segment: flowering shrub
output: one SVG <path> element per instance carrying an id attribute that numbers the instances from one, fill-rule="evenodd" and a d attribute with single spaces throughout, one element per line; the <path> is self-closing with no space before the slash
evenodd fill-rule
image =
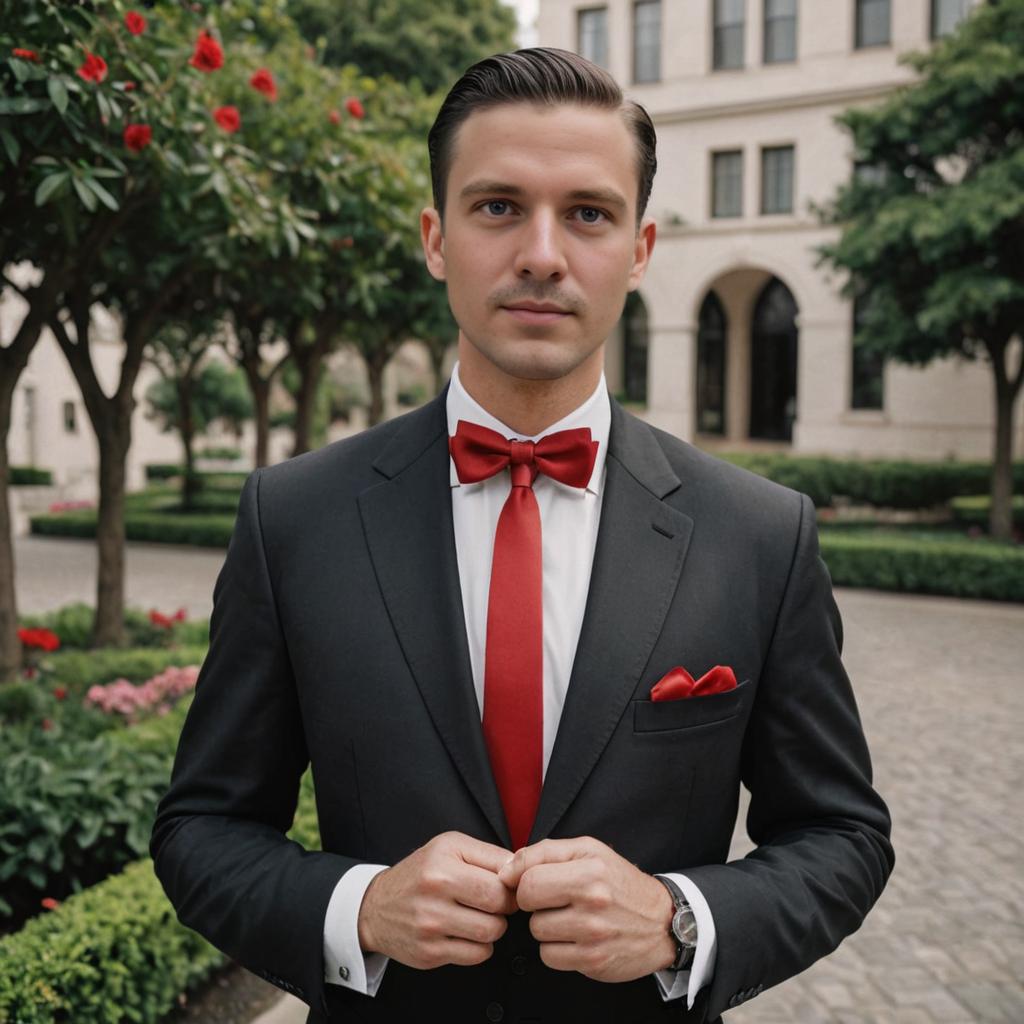
<path id="1" fill-rule="evenodd" d="M 46 628 L 20 628 L 17 633 L 24 648 L 34 648 L 49 652 L 59 649 L 60 641 L 56 634 Z"/>
<path id="2" fill-rule="evenodd" d="M 149 612 L 148 617 L 150 622 L 155 625 L 165 629 L 171 629 L 174 625 L 185 621 L 186 617 L 186 613 L 184 608 L 180 608 L 171 616 L 165 615 L 154 609 Z"/>
<path id="3" fill-rule="evenodd" d="M 230 134 L 237 132 L 241 126 L 241 118 L 237 107 L 232 105 L 225 105 L 217 108 L 213 111 L 213 117 L 218 126 L 224 131 Z"/>
<path id="4" fill-rule="evenodd" d="M 93 509 L 94 505 L 91 501 L 68 501 L 52 503 L 48 508 L 48 512 L 52 514 L 67 512 Z"/>
<path id="5" fill-rule="evenodd" d="M 123 138 L 126 148 L 133 152 L 139 153 L 148 146 L 152 140 L 152 128 L 146 124 L 129 124 L 124 128 Z"/>
<path id="6" fill-rule="evenodd" d="M 119 714 L 129 722 L 135 722 L 144 712 L 153 711 L 157 714 L 166 714 L 178 698 L 194 689 L 199 672 L 198 666 L 171 667 L 140 685 L 136 685 L 123 678 L 108 684 L 91 686 L 86 695 L 86 703 L 98 707 L 108 714 Z"/>
<path id="7" fill-rule="evenodd" d="M 88 82 L 100 83 L 104 81 L 108 72 L 108 66 L 104 58 L 87 51 L 84 63 L 76 70 L 79 77 Z"/>
<path id="8" fill-rule="evenodd" d="M 207 31 L 203 30 L 197 39 L 193 55 L 189 61 L 190 65 L 201 71 L 208 73 L 218 70 L 222 67 L 224 62 L 223 49 L 214 37 Z"/>
<path id="9" fill-rule="evenodd" d="M 263 94 L 270 102 L 275 102 L 278 97 L 277 87 L 271 72 L 265 68 L 260 68 L 250 77 L 250 85 L 257 91 Z"/>

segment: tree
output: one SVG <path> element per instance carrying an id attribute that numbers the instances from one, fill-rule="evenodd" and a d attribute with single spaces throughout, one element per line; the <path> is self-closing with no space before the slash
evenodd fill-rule
<path id="1" fill-rule="evenodd" d="M 290 11 L 307 39 L 317 40 L 326 63 L 336 66 L 355 64 L 364 74 L 375 77 L 388 75 L 402 82 L 418 80 L 427 92 L 446 91 L 468 66 L 494 52 L 511 50 L 515 44 L 516 19 L 512 8 L 498 0 L 442 0 L 427 5 L 417 0 L 307 0 L 291 0 Z"/>
<path id="2" fill-rule="evenodd" d="M 930 52 L 904 58 L 920 77 L 877 107 L 847 111 L 838 120 L 852 135 L 858 170 L 821 213 L 824 221 L 841 226 L 839 241 L 821 247 L 822 260 L 848 274 L 846 294 L 863 298 L 865 314 L 854 343 L 883 356 L 920 367 L 945 356 L 987 360 L 993 371 L 996 413 L 990 527 L 993 537 L 1011 536 L 1012 430 L 1014 410 L 1024 375 L 1024 0 L 1004 0 L 976 8 L 954 34 L 938 42 Z"/>
<path id="3" fill-rule="evenodd" d="M 186 468 L 182 477 L 182 507 L 187 509 L 193 506 L 199 483 L 194 466 L 194 441 L 220 418 L 236 425 L 253 416 L 251 395 L 239 370 L 231 370 L 218 360 L 208 358 L 211 335 L 195 332 L 183 324 L 171 324 L 151 341 L 146 357 L 159 371 L 160 377 L 147 389 L 146 397 L 154 417 L 160 421 L 165 431 L 177 431 L 181 437 Z"/>

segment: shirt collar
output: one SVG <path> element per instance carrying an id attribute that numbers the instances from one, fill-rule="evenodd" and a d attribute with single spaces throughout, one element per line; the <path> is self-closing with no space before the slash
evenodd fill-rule
<path id="1" fill-rule="evenodd" d="M 529 437 L 522 437 L 491 414 L 472 398 L 461 384 L 457 362 L 452 372 L 446 400 L 446 411 L 449 437 L 455 434 L 459 419 L 468 420 L 500 433 L 505 437 L 536 441 L 549 434 L 562 430 L 590 427 L 592 440 L 599 443 L 590 480 L 585 490 L 600 495 L 610 430 L 611 410 L 605 377 L 602 371 L 598 385 L 588 399 L 565 417 L 539 434 Z M 450 458 L 450 482 L 453 487 L 460 486 L 454 463 Z"/>

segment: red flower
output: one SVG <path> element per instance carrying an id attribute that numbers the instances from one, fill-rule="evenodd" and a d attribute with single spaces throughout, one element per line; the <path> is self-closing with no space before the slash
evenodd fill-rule
<path id="1" fill-rule="evenodd" d="M 122 88 L 124 92 L 129 92 L 134 91 L 137 87 L 134 81 L 129 80 L 122 83 Z"/>
<path id="2" fill-rule="evenodd" d="M 365 113 L 363 106 L 357 98 L 351 97 L 346 100 L 345 106 L 350 115 L 358 119 L 362 119 L 364 117 Z"/>
<path id="3" fill-rule="evenodd" d="M 22 628 L 18 630 L 19 639 L 25 647 L 36 647 L 48 652 L 56 650 L 60 647 L 60 641 L 56 634 L 44 628 Z"/>
<path id="4" fill-rule="evenodd" d="M 40 60 L 39 54 L 34 50 L 22 48 L 12 48 L 12 56 L 22 59 L 38 63 Z"/>
<path id="5" fill-rule="evenodd" d="M 41 900 L 41 906 L 47 910 L 56 910 L 60 905 L 61 902 L 51 897 L 46 897 Z"/>
<path id="6" fill-rule="evenodd" d="M 332 109 L 329 114 L 329 120 L 331 124 L 335 125 L 339 125 L 341 122 L 341 113 L 336 109 Z"/>
<path id="7" fill-rule="evenodd" d="M 172 617 L 174 622 L 184 622 L 186 618 L 186 611 L 184 607 L 178 609 Z"/>
<path id="8" fill-rule="evenodd" d="M 128 11 L 124 17 L 124 22 L 127 29 L 132 36 L 137 36 L 143 33 L 147 26 L 147 21 L 145 17 L 137 12 L 133 11 Z"/>
<path id="9" fill-rule="evenodd" d="M 68 692 L 67 688 L 63 686 L 56 686 L 53 691 L 53 695 L 57 701 L 62 701 L 66 699 Z"/>
<path id="10" fill-rule="evenodd" d="M 213 72 L 223 67 L 223 51 L 220 45 L 207 31 L 203 30 L 197 39 L 193 55 L 189 61 L 190 65 L 204 72 Z"/>
<path id="11" fill-rule="evenodd" d="M 152 128 L 146 124 L 130 124 L 125 127 L 123 134 L 124 145 L 132 152 L 136 153 L 140 152 L 152 142 Z"/>
<path id="12" fill-rule="evenodd" d="M 216 108 L 213 112 L 213 117 L 218 126 L 224 131 L 228 133 L 233 133 L 238 131 L 241 125 L 241 119 L 237 107 L 231 105 L 227 105 Z"/>
<path id="13" fill-rule="evenodd" d="M 250 78 L 249 83 L 255 90 L 261 93 L 271 102 L 275 102 L 278 97 L 277 86 L 270 71 L 265 68 L 260 68 Z"/>
<path id="14" fill-rule="evenodd" d="M 101 83 L 106 77 L 108 68 L 105 60 L 97 55 L 87 51 L 85 60 L 81 66 L 77 69 L 77 73 L 83 80 Z"/>
<path id="15" fill-rule="evenodd" d="M 53 722 L 48 718 L 44 718 L 42 721 L 41 726 L 44 731 L 48 731 L 52 730 L 53 726 Z"/>
<path id="16" fill-rule="evenodd" d="M 171 628 L 173 623 L 171 618 L 155 610 L 151 610 L 149 613 L 149 621 L 153 624 L 162 628 Z"/>

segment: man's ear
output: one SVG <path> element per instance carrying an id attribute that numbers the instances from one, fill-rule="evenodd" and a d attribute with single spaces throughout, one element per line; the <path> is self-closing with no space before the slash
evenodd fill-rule
<path id="1" fill-rule="evenodd" d="M 645 273 L 652 254 L 656 238 L 656 221 L 652 218 L 645 218 L 641 224 L 636 236 L 634 255 L 634 261 L 629 276 L 628 291 L 633 291 L 638 288 Z"/>
<path id="2" fill-rule="evenodd" d="M 437 210 L 433 208 L 424 208 L 421 213 L 420 219 L 421 239 L 428 271 L 438 281 L 446 280 L 443 230 L 440 216 Z"/>

